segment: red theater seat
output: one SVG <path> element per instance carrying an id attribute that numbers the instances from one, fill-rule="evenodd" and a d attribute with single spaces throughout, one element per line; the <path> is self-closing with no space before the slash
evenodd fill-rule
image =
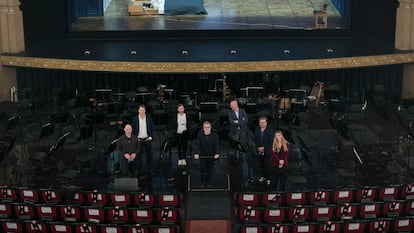
<path id="1" fill-rule="evenodd" d="M 13 206 L 9 203 L 1 203 L 0 201 L 0 218 L 12 218 L 14 217 L 12 207 Z"/>
<path id="2" fill-rule="evenodd" d="M 136 224 L 134 225 L 124 225 L 123 228 L 125 233 L 150 233 L 150 228 L 148 226 L 144 226 L 140 224 Z"/>
<path id="3" fill-rule="evenodd" d="M 155 203 L 155 198 L 153 194 L 143 193 L 134 193 L 133 196 L 134 201 L 135 205 L 135 206 L 145 208 L 150 208 L 154 207 Z"/>
<path id="4" fill-rule="evenodd" d="M 262 197 L 262 202 L 264 206 L 272 207 L 279 206 L 283 205 L 284 203 L 284 199 L 283 201 L 284 194 L 282 193 L 264 193 Z"/>
<path id="5" fill-rule="evenodd" d="M 358 204 L 355 204 L 345 203 L 336 207 L 336 219 L 345 220 L 349 220 L 356 219 L 358 218 L 357 213 L 357 212 L 359 209 L 359 208 Z"/>
<path id="6" fill-rule="evenodd" d="M 282 224 L 278 223 L 271 226 L 268 226 L 266 229 L 266 233 L 280 233 L 291 232 L 292 228 L 292 224 Z"/>
<path id="7" fill-rule="evenodd" d="M 381 187 L 379 190 L 378 199 L 381 201 L 390 201 L 399 199 L 399 186 L 391 186 L 387 187 Z"/>
<path id="8" fill-rule="evenodd" d="M 287 216 L 288 210 L 288 208 L 284 207 L 276 207 L 274 208 L 266 208 L 264 209 L 263 218 L 265 223 L 281 223 L 285 221 Z"/>
<path id="9" fill-rule="evenodd" d="M 39 191 L 37 190 L 30 189 L 26 188 L 19 188 L 18 191 L 19 195 L 19 199 L 23 202 L 34 204 L 32 203 L 39 203 L 40 201 L 39 195 Z"/>
<path id="10" fill-rule="evenodd" d="M 51 233 L 66 233 L 71 232 L 73 231 L 72 226 L 70 223 L 58 222 L 54 223 L 49 223 L 49 228 Z"/>
<path id="11" fill-rule="evenodd" d="M 82 192 L 79 192 L 75 193 L 75 194 L 73 198 L 70 202 L 70 203 L 80 205 L 84 205 L 85 203 L 85 194 Z"/>
<path id="12" fill-rule="evenodd" d="M 293 233 L 304 233 L 304 232 L 308 233 L 312 233 L 316 232 L 316 228 L 315 224 L 311 223 L 302 223 L 298 224 L 294 224 L 293 227 Z"/>
<path id="13" fill-rule="evenodd" d="M 37 217 L 42 220 L 45 221 L 56 221 L 58 218 L 58 211 L 56 207 L 57 206 L 51 205 L 43 204 L 39 204 L 34 207 L 36 207 Z"/>
<path id="14" fill-rule="evenodd" d="M 308 206 L 302 206 L 298 205 L 298 206 L 290 208 L 289 207 L 288 214 L 288 221 L 295 222 L 305 222 L 309 219 L 310 215 L 310 207 Z"/>
<path id="15" fill-rule="evenodd" d="M 240 233 L 264 233 L 264 226 L 256 225 L 258 226 L 254 225 L 250 225 L 252 226 L 241 226 L 240 231 Z"/>
<path id="16" fill-rule="evenodd" d="M 22 222 L 13 220 L 2 220 L 1 223 L 1 227 L 2 231 L 0 232 L 15 233 L 23 233 L 27 232 L 25 230 Z"/>
<path id="17" fill-rule="evenodd" d="M 234 200 L 236 205 L 239 206 L 259 206 L 259 194 L 257 193 L 235 193 L 234 196 Z"/>
<path id="18" fill-rule="evenodd" d="M 61 221 L 75 222 L 79 222 L 81 219 L 81 210 L 79 206 L 77 205 L 58 205 L 57 207 L 59 211 L 60 215 L 59 216 Z"/>
<path id="19" fill-rule="evenodd" d="M 161 194 L 159 195 L 158 196 L 158 202 L 159 206 L 164 207 L 168 206 L 169 207 L 180 207 L 180 203 L 181 197 L 179 194 Z"/>
<path id="20" fill-rule="evenodd" d="M 360 218 L 370 219 L 374 218 L 379 217 L 379 216 L 381 212 L 380 207 L 381 207 L 381 203 L 376 202 L 373 202 L 369 203 L 364 203 L 359 206 L 359 214 Z"/>
<path id="21" fill-rule="evenodd" d="M 414 184 L 406 184 L 401 187 L 401 199 L 411 200 L 414 199 Z"/>
<path id="22" fill-rule="evenodd" d="M 105 208 L 106 215 L 109 222 L 114 223 L 124 223 L 129 221 L 129 212 L 127 208 L 128 207 L 124 207 L 117 206 L 113 207 L 109 207 Z"/>
<path id="23" fill-rule="evenodd" d="M 407 200 L 408 201 L 405 201 L 404 206 L 405 212 L 404 210 L 405 215 L 412 216 L 414 216 L 414 200 Z"/>
<path id="24" fill-rule="evenodd" d="M 1 202 L 16 202 L 18 198 L 16 189 L 4 186 L 1 186 L 0 189 L 0 198 Z"/>
<path id="25" fill-rule="evenodd" d="M 393 227 L 393 232 L 407 232 L 407 233 L 413 230 L 414 228 L 414 218 L 412 217 L 402 217 L 394 220 Z"/>
<path id="26" fill-rule="evenodd" d="M 245 223 L 260 223 L 262 218 L 261 217 L 262 213 L 262 209 L 261 209 L 257 207 L 245 206 L 247 207 L 237 208 L 236 210 L 239 221 Z"/>
<path id="27" fill-rule="evenodd" d="M 113 225 L 102 224 L 98 225 L 100 232 L 101 233 L 124 233 L 122 226 L 118 225 Z"/>
<path id="28" fill-rule="evenodd" d="M 403 211 L 404 207 L 404 201 L 400 200 L 392 200 L 394 201 L 389 201 L 382 203 L 382 214 L 383 216 L 392 217 L 396 217 L 401 215 Z"/>
<path id="29" fill-rule="evenodd" d="M 48 229 L 46 224 L 41 222 L 38 222 L 34 220 L 33 220 L 29 222 L 25 222 L 25 226 L 26 230 L 25 232 L 30 233 L 48 233 Z"/>
<path id="30" fill-rule="evenodd" d="M 135 222 L 133 223 L 144 224 L 149 224 L 153 222 L 153 213 L 152 209 L 146 209 L 130 208 L 131 214 L 131 221 Z"/>
<path id="31" fill-rule="evenodd" d="M 43 202 L 46 203 L 55 204 L 59 204 L 62 202 L 62 198 L 60 194 L 54 190 L 50 189 L 41 189 L 40 192 L 42 199 Z"/>
<path id="32" fill-rule="evenodd" d="M 164 208 L 155 210 L 156 222 L 162 224 L 175 224 L 178 222 L 179 214 L 179 210 L 175 208 L 168 207 L 164 207 Z"/>
<path id="33" fill-rule="evenodd" d="M 310 198 L 309 203 L 312 205 L 325 205 L 329 203 L 330 201 L 331 195 L 331 191 L 330 191 L 318 190 L 320 191 L 310 192 L 309 196 Z"/>
<path id="34" fill-rule="evenodd" d="M 116 206 L 130 206 L 131 204 L 131 197 L 129 193 L 111 193 L 107 194 L 109 195 L 111 205 Z"/>
<path id="35" fill-rule="evenodd" d="M 76 233 L 96 233 L 98 232 L 98 228 L 97 225 L 90 224 L 86 223 L 73 223 L 73 228 L 74 228 Z"/>
<path id="36" fill-rule="evenodd" d="M 108 200 L 107 195 L 108 194 L 99 192 L 96 190 L 92 191 L 85 192 L 86 200 L 85 206 L 86 205 L 92 205 L 105 206 L 108 204 Z"/>
<path id="37" fill-rule="evenodd" d="M 367 223 L 364 221 L 353 221 L 351 222 L 346 222 L 342 225 L 344 225 L 343 229 L 343 233 L 365 233 Z"/>
<path id="38" fill-rule="evenodd" d="M 356 190 L 356 194 L 355 201 L 358 202 L 371 202 L 376 200 L 376 196 L 378 188 L 374 187 L 364 187 L 364 188 Z"/>
<path id="39" fill-rule="evenodd" d="M 336 222 L 328 221 L 325 223 L 321 223 L 319 226 L 319 233 L 340 233 L 342 229 L 342 223 L 340 222 Z"/>
<path id="40" fill-rule="evenodd" d="M 333 193 L 333 195 L 332 199 L 333 203 L 338 204 L 345 203 L 349 203 L 353 202 L 354 195 L 354 191 L 352 190 L 335 190 Z"/>
<path id="41" fill-rule="evenodd" d="M 287 193 L 285 194 L 286 198 L 285 203 L 286 201 L 286 205 L 303 205 L 307 204 L 307 196 L 305 192 L 295 192 L 293 193 Z"/>
<path id="42" fill-rule="evenodd" d="M 29 204 L 21 203 L 12 203 L 14 212 L 16 217 L 17 217 L 20 219 L 25 219 L 23 220 L 29 219 L 33 219 L 35 218 L 35 214 L 33 205 Z"/>
<path id="43" fill-rule="evenodd" d="M 100 223 L 104 222 L 105 218 L 105 215 L 103 207 L 95 206 L 83 206 L 81 208 L 83 215 L 83 220 L 86 221 L 94 223 Z"/>
<path id="44" fill-rule="evenodd" d="M 179 231 L 178 226 L 174 226 L 176 225 L 172 226 L 155 226 L 151 227 L 151 233 L 179 233 Z"/>
<path id="45" fill-rule="evenodd" d="M 381 232 L 390 232 L 391 224 L 391 219 L 374 219 L 376 220 L 371 220 L 368 225 L 368 232 L 372 233 Z"/>
<path id="46" fill-rule="evenodd" d="M 326 222 L 330 220 L 333 220 L 334 216 L 334 211 L 335 206 L 331 205 L 326 205 L 328 206 L 318 206 L 312 207 L 312 220 L 320 222 L 321 221 Z"/>

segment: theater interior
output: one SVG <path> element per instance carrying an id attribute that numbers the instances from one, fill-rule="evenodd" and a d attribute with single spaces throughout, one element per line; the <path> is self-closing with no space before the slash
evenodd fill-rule
<path id="1" fill-rule="evenodd" d="M 152 15 L 145 8 L 141 15 L 131 15 L 128 5 L 142 6 L 141 1 L 63 0 L 0 0 L 0 232 L 194 233 L 357 232 L 414 232 L 414 169 L 413 147 L 414 97 L 412 37 L 413 0 L 292 0 L 235 2 L 230 0 L 204 1 L 206 15 Z M 240 107 L 247 111 L 249 130 L 253 133 L 260 117 L 267 117 L 269 127 L 282 131 L 289 144 L 288 164 L 284 187 L 274 187 L 260 181 L 254 166 L 256 154 L 246 152 L 242 146 L 229 139 L 228 111 L 231 99 L 237 99 Z M 123 134 L 124 125 L 133 121 L 139 104 L 144 104 L 156 124 L 152 145 L 153 171 L 148 174 L 140 173 L 136 180 L 120 178 L 116 150 L 117 138 Z M 211 122 L 220 139 L 220 158 L 215 162 L 210 186 L 206 186 L 200 181 L 199 172 L 200 162 L 193 158 L 193 142 L 204 121 Z M 188 141 L 187 166 L 179 166 L 174 134 L 168 123 L 182 103 L 193 124 L 186 134 Z"/>

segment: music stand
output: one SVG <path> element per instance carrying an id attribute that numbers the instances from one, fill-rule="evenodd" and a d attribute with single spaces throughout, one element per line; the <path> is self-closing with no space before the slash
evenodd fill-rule
<path id="1" fill-rule="evenodd" d="M 39 139 L 52 135 L 54 133 L 55 125 L 51 123 L 47 123 L 43 125 L 42 125 L 39 137 Z"/>
<path id="2" fill-rule="evenodd" d="M 55 145 L 51 146 L 49 150 L 49 154 L 54 153 L 52 152 L 56 151 L 60 146 L 63 150 L 63 146 L 66 141 L 67 138 L 70 134 L 70 132 L 66 132 L 66 133 L 59 137 L 59 138 Z M 63 159 L 63 154 L 62 157 Z"/>

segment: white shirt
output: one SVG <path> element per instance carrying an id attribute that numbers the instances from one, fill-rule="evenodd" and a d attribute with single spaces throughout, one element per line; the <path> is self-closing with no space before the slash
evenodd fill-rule
<path id="1" fill-rule="evenodd" d="M 139 115 L 138 117 L 139 123 L 139 127 L 138 138 L 147 138 L 148 136 L 147 130 L 146 117 L 145 117 L 142 119 Z"/>
<path id="2" fill-rule="evenodd" d="M 183 115 L 177 114 L 177 123 L 178 127 L 177 128 L 177 133 L 182 135 L 183 131 L 187 130 L 186 125 L 187 121 L 186 123 L 186 114 L 184 113 Z"/>

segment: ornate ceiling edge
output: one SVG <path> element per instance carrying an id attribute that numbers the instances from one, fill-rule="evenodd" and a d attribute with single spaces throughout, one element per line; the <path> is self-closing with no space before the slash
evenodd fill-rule
<path id="1" fill-rule="evenodd" d="M 78 60 L 28 57 L 0 55 L 0 61 L 3 66 L 19 67 L 24 67 L 50 69 L 90 71 L 123 72 L 150 73 L 216 73 L 253 72 L 288 71 L 334 69 L 364 67 L 371 66 L 388 65 L 410 63 L 414 63 L 414 53 L 404 53 L 400 54 L 392 54 L 368 56 L 316 59 L 294 60 L 268 61 L 234 62 L 132 62 L 110 61 Z"/>

